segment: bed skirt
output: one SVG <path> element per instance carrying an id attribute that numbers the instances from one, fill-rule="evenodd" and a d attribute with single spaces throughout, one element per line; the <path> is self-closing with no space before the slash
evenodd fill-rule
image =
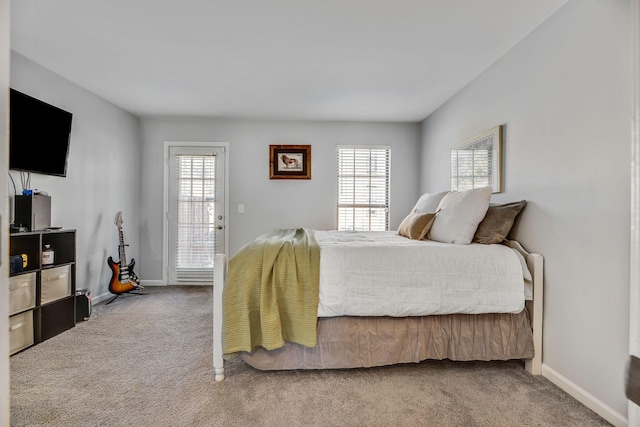
<path id="1" fill-rule="evenodd" d="M 312 348 L 288 342 L 283 348 L 270 351 L 259 348 L 250 353 L 241 353 L 240 357 L 253 367 L 262 370 L 313 369 L 333 369 L 380 366 L 404 363 L 418 362 L 429 359 L 448 359 L 456 361 L 526 359 L 534 357 L 533 337 L 527 309 L 518 314 L 484 314 L 468 315 L 464 314 L 415 317 L 339 317 L 318 319 L 318 344 Z"/>

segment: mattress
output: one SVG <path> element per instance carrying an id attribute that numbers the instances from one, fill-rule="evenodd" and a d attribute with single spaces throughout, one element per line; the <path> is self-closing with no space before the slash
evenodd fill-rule
<path id="1" fill-rule="evenodd" d="M 399 317 L 437 315 L 457 313 L 468 314 L 495 313 L 520 313 L 523 309 L 527 291 L 524 283 L 531 278 L 521 255 L 515 250 L 503 245 L 455 245 L 426 240 L 418 241 L 399 236 L 394 232 L 368 232 L 316 231 L 321 253 L 318 317 L 359 316 L 388 316 Z"/>

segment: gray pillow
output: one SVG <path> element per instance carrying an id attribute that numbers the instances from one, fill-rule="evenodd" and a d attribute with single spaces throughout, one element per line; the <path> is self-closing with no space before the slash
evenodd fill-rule
<path id="1" fill-rule="evenodd" d="M 489 244 L 495 244 L 500 243 L 505 240 L 514 224 L 516 218 L 521 212 L 526 205 L 526 200 L 498 205 L 490 205 L 488 210 L 484 218 L 478 226 L 473 241 L 474 243 Z"/>

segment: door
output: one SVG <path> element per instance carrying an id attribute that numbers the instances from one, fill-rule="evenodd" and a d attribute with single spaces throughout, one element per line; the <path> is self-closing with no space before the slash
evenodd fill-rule
<path id="1" fill-rule="evenodd" d="M 640 0 L 632 0 L 631 4 L 632 18 L 632 50 L 631 54 L 633 67 L 633 104 L 631 158 L 631 227 L 630 231 L 631 239 L 630 304 L 630 337 L 629 350 L 632 362 L 634 356 L 640 358 L 640 41 Z M 640 398 L 638 390 L 640 389 L 640 367 L 638 363 L 630 363 L 627 370 L 627 396 L 630 400 L 628 404 L 628 426 L 633 427 L 640 427 Z"/>
<path id="2" fill-rule="evenodd" d="M 167 284 L 205 284 L 212 285 L 214 254 L 225 252 L 225 173 L 226 151 L 224 146 L 169 146 L 168 159 L 168 211 L 167 215 L 168 233 L 168 243 Z"/>
<path id="3" fill-rule="evenodd" d="M 9 360 L 9 293 L 8 278 L 9 274 L 8 263 L 8 250 L 7 246 L 9 241 L 7 237 L 9 220 L 8 165 L 9 84 L 10 58 L 10 0 L 0 0 L 0 134 L 0 266 L 0 425 L 10 425 L 10 388 L 9 375 L 10 371 Z"/>

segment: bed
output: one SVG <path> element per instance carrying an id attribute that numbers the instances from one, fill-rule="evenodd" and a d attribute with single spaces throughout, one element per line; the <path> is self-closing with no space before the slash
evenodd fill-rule
<path id="1" fill-rule="evenodd" d="M 526 202 L 498 205 L 489 205 L 490 189 L 424 194 L 396 232 L 345 232 L 302 229 L 278 230 L 258 238 L 229 260 L 223 254 L 216 255 L 214 273 L 213 365 L 216 381 L 224 380 L 224 361 L 238 356 L 253 367 L 266 370 L 355 368 L 417 362 L 428 359 L 473 360 L 523 359 L 527 370 L 533 374 L 541 374 L 543 258 L 538 254 L 527 252 L 518 241 L 505 239 Z M 241 258 L 247 247 L 254 249 L 256 260 Z M 272 286 L 281 290 L 277 297 L 264 290 Z M 267 255 L 275 241 L 277 256 Z M 288 259 L 288 264 L 279 264 L 278 257 Z"/>

